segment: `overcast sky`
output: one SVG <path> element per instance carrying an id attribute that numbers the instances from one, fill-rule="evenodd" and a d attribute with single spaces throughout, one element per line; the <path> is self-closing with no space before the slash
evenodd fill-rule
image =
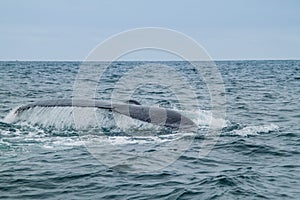
<path id="1" fill-rule="evenodd" d="M 110 36 L 129 29 L 143 27 L 163 27 L 179 31 L 193 38 L 205 48 L 213 59 L 219 60 L 226 59 L 300 59 L 300 1 L 294 0 L 212 0 L 208 1 L 190 0 L 183 1 L 169 0 L 108 0 L 104 1 L 96 0 L 71 0 L 50 0 L 46 1 L 36 0 L 0 0 L 0 60 L 83 60 L 95 46 Z M 147 54 L 139 54 L 137 59 L 148 59 Z M 163 53 L 162 55 L 156 59 L 164 59 Z"/>

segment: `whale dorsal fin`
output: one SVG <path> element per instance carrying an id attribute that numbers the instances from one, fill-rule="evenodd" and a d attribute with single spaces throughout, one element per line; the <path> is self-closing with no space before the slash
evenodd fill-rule
<path id="1" fill-rule="evenodd" d="M 141 105 L 141 103 L 137 102 L 139 101 L 133 100 L 132 99 L 127 101 L 126 102 L 126 103 L 138 105 Z"/>

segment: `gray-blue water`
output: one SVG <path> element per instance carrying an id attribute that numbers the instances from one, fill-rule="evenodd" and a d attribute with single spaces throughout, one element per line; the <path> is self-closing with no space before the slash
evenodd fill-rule
<path id="1" fill-rule="evenodd" d="M 70 126 L 71 116 L 68 109 L 48 108 L 41 110 L 32 110 L 20 120 L 10 123 L 4 120 L 15 107 L 41 100 L 67 98 L 72 97 L 73 86 L 80 64 L 79 62 L 0 62 L 0 198 L 9 199 L 177 199 L 299 199 L 300 193 L 300 61 L 224 61 L 216 63 L 224 81 L 227 101 L 226 125 L 220 132 L 219 140 L 210 153 L 205 158 L 199 158 L 198 154 L 205 134 L 205 121 L 210 109 L 210 98 L 204 81 L 193 75 L 195 72 L 187 62 L 118 62 L 112 64 L 103 78 L 102 83 L 97 90 L 96 99 L 108 99 L 113 89 L 113 83 L 119 79 L 126 70 L 143 65 L 166 65 L 190 76 L 190 84 L 197 89 L 198 97 L 202 119 L 192 119 L 202 126 L 190 147 L 180 158 L 167 167 L 157 171 L 137 173 L 129 172 L 120 168 L 109 168 L 94 157 L 83 144 L 76 129 Z M 144 105 L 155 105 L 180 110 L 178 103 L 169 89 L 152 85 L 138 87 L 133 96 Z M 106 139 L 111 139 L 113 145 L 120 146 L 126 150 L 133 151 L 135 147 L 140 151 L 153 141 L 125 135 L 111 128 L 110 118 L 103 119 L 101 132 L 105 129 Z M 93 135 L 86 133 L 87 140 L 93 140 Z M 60 127 L 53 126 L 54 120 Z M 167 132 L 161 135 L 172 135 L 172 133 Z M 167 81 L 169 74 L 164 74 Z M 156 145 L 160 146 L 160 142 L 156 141 Z M 149 131 L 155 132 L 156 128 Z"/>

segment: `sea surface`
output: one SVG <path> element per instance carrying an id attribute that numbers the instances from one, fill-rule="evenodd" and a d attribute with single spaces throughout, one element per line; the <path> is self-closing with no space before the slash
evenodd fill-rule
<path id="1" fill-rule="evenodd" d="M 173 162 L 157 170 L 149 171 L 149 164 L 146 171 L 133 170 L 141 155 L 147 155 L 153 151 L 163 156 L 162 147 L 176 139 L 178 133 L 146 123 L 134 122 L 124 116 L 114 116 L 108 111 L 98 110 L 96 121 L 90 124 L 90 119 L 86 118 L 87 126 L 81 129 L 74 125 L 72 108 L 50 107 L 28 109 L 18 116 L 14 112 L 17 107 L 42 100 L 73 98 L 74 84 L 82 62 L 38 62 L 4 61 L 0 63 L 0 199 L 300 199 L 300 61 L 290 60 L 275 61 L 271 60 L 254 61 L 217 61 L 216 65 L 223 78 L 226 98 L 226 116 L 224 125 L 218 132 L 219 138 L 207 156 L 199 157 L 199 153 L 206 138 L 211 117 L 211 100 L 209 91 L 205 81 L 188 62 L 179 61 L 157 62 L 115 62 L 111 64 L 100 79 L 94 97 L 99 100 L 109 100 L 114 89 L 114 84 L 130 70 L 138 70 L 141 66 L 154 67 L 167 66 L 182 74 L 194 90 L 199 103 L 189 110 L 184 110 L 176 97 L 176 91 L 152 83 L 141 85 L 134 91 L 132 98 L 147 106 L 158 106 L 176 110 L 193 120 L 198 126 L 197 132 L 186 150 Z M 105 141 L 115 148 L 113 152 L 108 151 L 100 158 L 94 155 L 87 144 L 92 141 Z M 156 72 L 163 81 L 171 81 L 172 75 Z M 82 108 L 83 119 L 90 108 Z M 118 158 L 127 160 L 120 164 Z M 87 78 L 86 82 L 92 81 Z"/>

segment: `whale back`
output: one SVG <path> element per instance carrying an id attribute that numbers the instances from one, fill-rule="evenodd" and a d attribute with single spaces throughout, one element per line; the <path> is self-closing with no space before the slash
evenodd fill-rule
<path id="1" fill-rule="evenodd" d="M 163 126 L 176 129 L 188 127 L 194 127 L 197 125 L 193 121 L 176 111 L 169 109 L 158 107 L 152 107 L 140 105 L 137 101 L 133 100 L 129 100 L 132 102 L 116 104 L 111 104 L 110 102 L 94 100 L 87 100 L 65 99 L 61 99 L 57 100 L 51 100 L 39 101 L 34 103 L 19 107 L 14 113 L 19 114 L 28 109 L 36 107 L 95 107 L 101 109 L 106 109 L 141 121 L 151 123 L 156 125 Z"/>

